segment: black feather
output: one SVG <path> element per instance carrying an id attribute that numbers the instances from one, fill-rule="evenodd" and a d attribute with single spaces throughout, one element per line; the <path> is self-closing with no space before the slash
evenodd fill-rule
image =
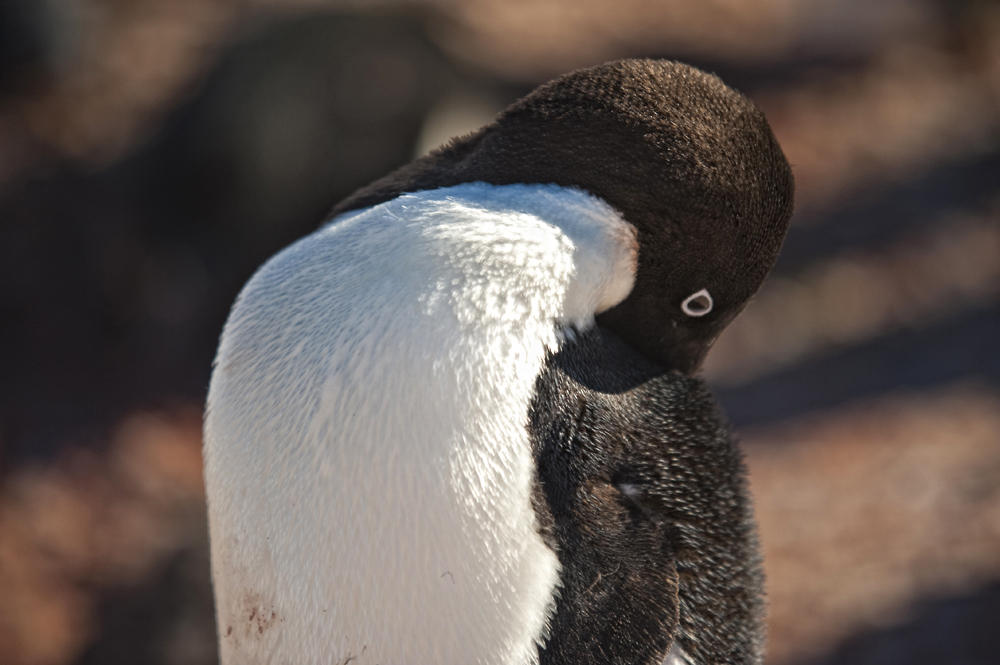
<path id="1" fill-rule="evenodd" d="M 695 664 L 760 664 L 764 641 L 762 576 L 742 457 L 708 391 L 700 381 L 672 372 L 638 354 L 612 332 L 597 327 L 551 356 L 538 380 L 528 422 L 537 462 L 538 519 L 562 566 L 561 585 L 550 637 L 539 657 L 542 665 L 600 664 L 659 665 L 675 638 Z"/>

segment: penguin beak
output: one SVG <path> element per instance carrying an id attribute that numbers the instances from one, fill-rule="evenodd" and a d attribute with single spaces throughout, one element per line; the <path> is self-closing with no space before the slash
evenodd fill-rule
<path id="1" fill-rule="evenodd" d="M 692 377 L 697 373 L 718 336 L 717 332 L 707 339 L 701 335 L 693 334 L 696 332 L 675 323 L 661 341 L 660 360 L 673 370 Z"/>
<path id="2" fill-rule="evenodd" d="M 726 316 L 709 322 L 703 321 L 693 325 L 669 315 L 657 317 L 645 313 L 628 299 L 617 306 L 596 316 L 598 324 L 614 332 L 639 353 L 671 370 L 693 377 L 700 368 L 715 340 L 735 315 Z"/>

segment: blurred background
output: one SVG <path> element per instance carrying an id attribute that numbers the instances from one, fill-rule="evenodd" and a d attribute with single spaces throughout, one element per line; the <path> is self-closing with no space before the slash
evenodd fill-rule
<path id="1" fill-rule="evenodd" d="M 630 55 L 677 58 L 717 73 L 763 107 L 793 166 L 798 185 L 795 221 L 773 278 L 714 348 L 704 371 L 744 442 L 756 499 L 770 592 L 770 665 L 982 665 L 1000 663 L 1000 6 L 983 0 L 431 0 L 364 2 L 294 0 L 0 0 L 0 658 L 0 665 L 122 664 L 211 665 L 216 657 L 200 456 L 201 411 L 218 334 L 237 290 L 265 258 L 319 224 L 333 204 L 356 188 L 448 139 L 476 128 L 537 84 L 568 70 Z"/>

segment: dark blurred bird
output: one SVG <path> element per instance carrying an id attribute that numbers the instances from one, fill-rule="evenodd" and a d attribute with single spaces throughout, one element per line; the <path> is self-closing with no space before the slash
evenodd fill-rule
<path id="1" fill-rule="evenodd" d="M 757 290 L 777 257 L 792 211 L 793 182 L 789 167 L 760 110 L 715 77 L 673 61 L 625 60 L 570 73 L 531 92 L 488 125 L 356 192 L 336 207 L 331 222 L 269 260 L 242 290 L 223 333 L 208 397 L 205 454 L 214 579 L 223 663 L 520 664 L 761 663 L 763 646 L 761 571 L 742 458 L 713 399 L 694 374 L 714 340 Z"/>

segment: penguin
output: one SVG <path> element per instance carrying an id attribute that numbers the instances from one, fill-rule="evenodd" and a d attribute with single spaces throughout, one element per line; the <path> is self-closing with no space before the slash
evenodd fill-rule
<path id="1" fill-rule="evenodd" d="M 789 166 L 761 110 L 712 75 L 670 60 L 623 60 L 569 73 L 534 90 L 501 113 L 494 122 L 396 170 L 338 203 L 325 225 L 268 260 L 239 293 L 221 337 L 207 398 L 204 460 L 221 661 L 225 665 L 264 663 L 386 665 L 706 665 L 762 663 L 764 645 L 763 581 L 745 467 L 725 417 L 696 372 L 714 340 L 757 291 L 778 256 L 791 217 L 794 185 Z"/>

